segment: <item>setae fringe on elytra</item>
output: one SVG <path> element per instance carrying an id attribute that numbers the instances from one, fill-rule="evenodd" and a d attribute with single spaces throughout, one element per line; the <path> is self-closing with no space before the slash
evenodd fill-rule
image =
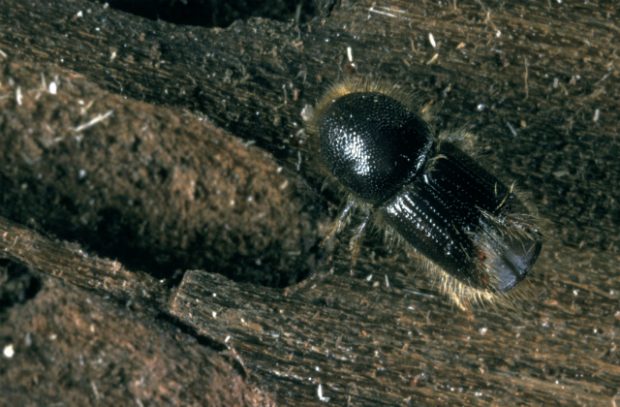
<path id="1" fill-rule="evenodd" d="M 353 210 L 360 210 L 365 216 L 350 242 L 354 262 L 359 251 L 359 241 L 367 225 L 371 220 L 426 259 L 428 270 L 439 279 L 441 289 L 459 308 L 466 309 L 473 303 L 490 302 L 505 298 L 529 274 L 541 251 L 542 234 L 512 186 L 508 187 L 453 144 L 436 138 L 430 126 L 416 113 L 405 95 L 380 84 L 349 81 L 334 86 L 318 101 L 308 125 L 312 148 L 329 174 L 348 195 L 347 203 L 330 235 L 337 233 L 347 224 Z"/>

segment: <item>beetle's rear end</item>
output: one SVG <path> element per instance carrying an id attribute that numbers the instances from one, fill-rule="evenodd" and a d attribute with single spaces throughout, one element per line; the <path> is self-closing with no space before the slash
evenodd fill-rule
<path id="1" fill-rule="evenodd" d="M 434 263 L 438 271 L 446 273 L 442 285 L 458 304 L 495 299 L 499 295 L 510 292 L 530 272 L 539 255 L 542 244 L 542 237 L 534 221 L 516 195 L 514 191 L 478 165 L 475 161 L 452 145 L 445 143 L 439 149 L 438 154 L 424 174 L 405 186 L 400 192 L 379 208 L 383 220 L 418 251 Z"/>

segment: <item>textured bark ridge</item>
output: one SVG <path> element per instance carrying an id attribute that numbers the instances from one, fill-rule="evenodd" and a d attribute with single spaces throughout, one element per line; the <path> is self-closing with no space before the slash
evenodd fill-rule
<path id="1" fill-rule="evenodd" d="M 614 405 L 620 402 L 620 287 L 619 222 L 620 148 L 617 103 L 620 95 L 618 6 L 556 3 L 484 5 L 478 1 L 435 4 L 398 1 L 316 2 L 292 12 L 291 19 L 252 18 L 221 28 L 151 20 L 120 11 L 104 3 L 76 0 L 29 2 L 5 0 L 0 7 L 0 395 L 9 405 L 40 404 L 309 405 L 515 405 Z M 513 180 L 546 222 L 544 249 L 522 297 L 513 308 L 478 308 L 467 314 L 454 308 L 438 291 L 434 281 L 402 251 L 385 245 L 379 234 L 369 235 L 353 273 L 345 243 L 330 251 L 320 243 L 342 199 L 328 187 L 309 150 L 301 113 L 334 82 L 349 76 L 392 82 L 432 111 L 435 131 L 464 128 L 476 134 L 477 160 L 507 183 Z"/>

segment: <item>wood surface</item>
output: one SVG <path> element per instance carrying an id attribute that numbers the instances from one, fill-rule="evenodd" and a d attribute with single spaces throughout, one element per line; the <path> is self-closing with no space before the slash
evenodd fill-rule
<path id="1" fill-rule="evenodd" d="M 7 404 L 58 402 L 66 404 L 150 403 L 228 405 L 614 405 L 620 402 L 620 282 L 619 253 L 620 150 L 617 102 L 620 98 L 618 7 L 612 3 L 388 2 L 340 2 L 329 13 L 290 22 L 256 18 L 236 22 L 224 29 L 181 25 L 141 18 L 96 2 L 73 0 L 34 3 L 5 0 L 0 7 L 0 293 L 0 347 L 16 351 L 0 358 L 0 390 Z M 501 179 L 514 180 L 545 221 L 545 244 L 523 299 L 513 307 L 478 307 L 466 313 L 455 308 L 401 249 L 386 247 L 379 233 L 368 235 L 353 273 L 345 243 L 331 250 L 320 243 L 343 198 L 324 185 L 310 153 L 301 115 L 331 83 L 350 76 L 393 82 L 432 110 L 437 131 L 466 128 L 477 135 L 478 160 Z M 146 374 L 139 366 L 154 366 L 160 374 Z"/>

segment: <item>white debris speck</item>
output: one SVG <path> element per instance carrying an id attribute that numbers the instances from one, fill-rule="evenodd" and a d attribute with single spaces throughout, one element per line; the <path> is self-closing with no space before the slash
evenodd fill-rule
<path id="1" fill-rule="evenodd" d="M 23 98 L 22 91 L 20 86 L 19 85 L 16 89 L 15 94 L 16 101 L 19 107 L 20 106 L 22 105 Z"/>
<path id="2" fill-rule="evenodd" d="M 5 358 L 10 359 L 14 356 L 15 353 L 14 346 L 13 344 L 7 344 L 3 349 L 3 354 Z"/>
<path id="3" fill-rule="evenodd" d="M 502 34 L 500 30 L 497 30 L 495 34 L 496 38 L 500 38 Z"/>
<path id="4" fill-rule="evenodd" d="M 426 62 L 426 65 L 429 65 L 433 63 L 438 59 L 439 55 L 440 54 L 436 53 Z"/>
<path id="5" fill-rule="evenodd" d="M 312 119 L 312 118 L 314 114 L 314 109 L 312 105 L 308 104 L 307 104 L 302 108 L 301 112 L 301 116 L 303 121 L 307 122 Z"/>
<path id="6" fill-rule="evenodd" d="M 600 116 L 600 109 L 596 108 L 598 109 L 595 109 L 592 120 L 593 122 L 597 122 L 599 120 Z"/>
<path id="7" fill-rule="evenodd" d="M 325 403 L 329 402 L 330 398 L 325 396 L 324 397 L 322 384 L 319 384 L 317 388 L 317 395 L 320 401 Z"/>
<path id="8" fill-rule="evenodd" d="M 351 46 L 347 46 L 346 53 L 347 51 L 347 58 L 350 63 L 353 63 L 353 53 L 352 48 Z"/>
<path id="9" fill-rule="evenodd" d="M 372 18 L 371 17 L 371 13 L 387 17 L 395 18 L 398 17 L 396 13 L 402 13 L 402 11 L 394 7 L 388 6 L 376 6 L 373 2 L 373 4 L 369 9 L 368 19 Z"/>
<path id="10" fill-rule="evenodd" d="M 429 33 L 428 36 L 429 41 L 432 47 L 435 48 L 436 48 L 436 43 L 434 37 L 432 33 Z"/>
<path id="11" fill-rule="evenodd" d="M 215 311 L 214 310 L 211 314 L 213 318 L 217 318 L 217 312 Z"/>
<path id="12" fill-rule="evenodd" d="M 516 137 L 518 135 L 516 130 L 512 124 L 508 122 L 506 122 L 506 125 L 510 131 L 513 137 Z"/>
<path id="13" fill-rule="evenodd" d="M 80 10 L 76 13 L 76 17 L 79 18 L 83 17 L 83 12 L 84 11 Z"/>
<path id="14" fill-rule="evenodd" d="M 301 168 L 302 160 L 301 152 L 299 150 L 297 153 L 297 159 L 296 168 L 297 172 L 299 172 Z"/>
<path id="15" fill-rule="evenodd" d="M 54 81 L 53 81 L 49 83 L 48 88 L 48 92 L 53 95 L 56 95 L 57 93 L 57 83 Z"/>
<path id="16" fill-rule="evenodd" d="M 77 126 L 73 129 L 75 132 L 80 132 L 97 124 L 108 118 L 113 114 L 113 110 L 109 110 L 103 114 L 99 114 L 89 121 L 85 123 L 81 124 Z"/>
<path id="17" fill-rule="evenodd" d="M 483 336 L 488 332 L 488 328 L 486 327 L 482 327 L 478 329 L 479 333 L 479 334 Z"/>

